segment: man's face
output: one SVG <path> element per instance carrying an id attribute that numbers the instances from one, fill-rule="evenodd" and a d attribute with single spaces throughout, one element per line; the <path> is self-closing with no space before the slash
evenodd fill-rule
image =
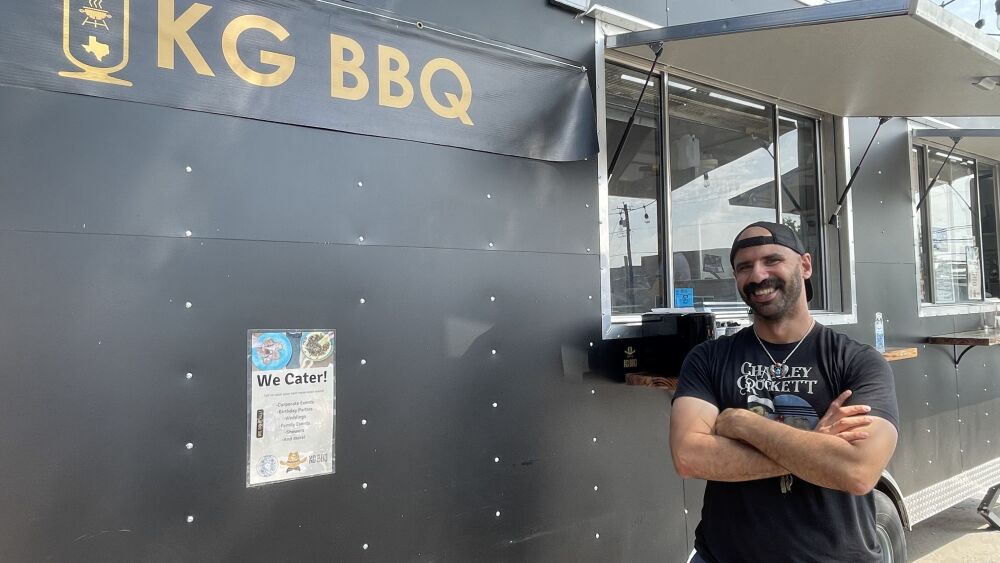
<path id="1" fill-rule="evenodd" d="M 805 301 L 802 297 L 803 280 L 811 276 L 811 258 L 808 254 L 800 255 L 788 248 L 781 245 L 770 244 L 739 249 L 734 258 L 734 270 L 738 290 L 742 298 L 750 307 L 758 317 L 768 320 L 778 320 L 786 316 L 800 304 L 805 307 Z M 758 236 L 769 236 L 770 232 L 757 227 L 745 230 L 740 239 Z"/>

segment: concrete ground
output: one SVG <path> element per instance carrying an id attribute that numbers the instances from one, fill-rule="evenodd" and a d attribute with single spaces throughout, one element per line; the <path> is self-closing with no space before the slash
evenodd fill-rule
<path id="1" fill-rule="evenodd" d="M 976 512 L 982 497 L 964 501 L 916 525 L 912 531 L 906 534 L 908 556 L 910 563 L 1000 563 L 1000 531 L 990 530 L 985 519 Z M 994 510 L 1000 511 L 1000 506 L 994 506 Z"/>

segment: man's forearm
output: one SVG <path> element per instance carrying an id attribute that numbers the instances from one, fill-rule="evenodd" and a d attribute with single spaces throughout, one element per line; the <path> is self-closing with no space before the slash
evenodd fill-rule
<path id="1" fill-rule="evenodd" d="M 684 447 L 674 448 L 674 462 L 679 475 L 684 478 L 697 478 L 709 480 L 729 482 L 742 482 L 786 475 L 790 472 L 756 449 L 736 440 L 716 435 L 699 434 L 686 437 Z"/>
<path id="2" fill-rule="evenodd" d="M 724 429 L 725 435 L 748 444 L 793 474 L 813 484 L 856 494 L 862 494 L 871 488 L 870 478 L 860 468 L 862 460 L 858 459 L 859 452 L 855 446 L 834 436 L 800 430 L 756 415 L 741 416 L 739 424 L 727 425 Z"/>

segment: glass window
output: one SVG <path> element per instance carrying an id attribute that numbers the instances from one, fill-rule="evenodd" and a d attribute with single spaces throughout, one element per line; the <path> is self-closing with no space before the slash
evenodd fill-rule
<path id="1" fill-rule="evenodd" d="M 922 244 L 917 245 L 918 251 L 918 260 L 920 273 L 919 278 L 919 292 L 921 303 L 932 303 L 930 276 L 930 268 L 928 254 L 929 245 L 924 227 L 926 220 L 926 206 L 916 215 L 917 232 L 921 233 Z M 923 147 L 916 146 L 911 149 L 915 157 L 917 172 L 917 178 L 921 180 L 914 187 L 914 200 L 919 201 L 930 178 L 927 173 Z"/>
<path id="2" fill-rule="evenodd" d="M 820 168 L 818 161 L 819 148 L 817 123 L 815 119 L 781 111 L 778 118 L 780 136 L 779 145 L 782 202 L 781 211 L 781 222 L 796 231 L 812 257 L 814 298 L 810 303 L 811 308 L 822 308 L 824 301 L 824 284 L 820 281 L 826 278 L 821 244 L 823 223 L 821 216 Z"/>
<path id="3" fill-rule="evenodd" d="M 660 254 L 661 237 L 659 205 L 661 189 L 662 136 L 660 78 L 653 76 L 647 87 L 634 122 L 609 180 L 608 217 L 610 252 L 609 257 L 612 315 L 645 313 L 655 307 L 664 307 Z M 645 74 L 609 62 L 606 66 L 607 146 L 612 155 L 619 144 L 646 80 Z"/>
<path id="4" fill-rule="evenodd" d="M 673 279 L 675 291 L 689 288 L 693 290 L 695 305 L 710 302 L 740 302 L 729 260 L 729 252 L 733 239 L 744 226 L 755 221 L 776 221 L 773 106 L 691 82 L 672 77 L 668 81 L 668 108 L 670 151 L 670 181 L 672 212 Z"/>
<path id="5" fill-rule="evenodd" d="M 730 304 L 745 307 L 737 291 L 728 255 L 733 240 L 743 227 L 757 221 L 781 222 L 797 232 L 813 257 L 813 310 L 828 306 L 823 211 L 822 118 L 812 117 L 743 95 L 675 76 L 654 75 L 649 81 L 635 120 L 608 180 L 609 287 L 612 316 L 641 314 L 653 308 Z M 606 154 L 609 167 L 646 80 L 645 72 L 607 61 L 605 68 Z M 670 205 L 669 223 L 665 212 L 666 202 Z"/>
<path id="6" fill-rule="evenodd" d="M 998 239 L 996 209 L 996 195 L 997 191 L 996 176 L 996 166 L 979 163 L 978 171 L 980 216 L 982 235 L 982 253 L 984 269 L 983 273 L 985 289 L 985 297 L 990 298 L 1000 297 L 1000 265 L 997 260 L 1000 256 L 1000 248 L 998 248 Z"/>
<path id="7" fill-rule="evenodd" d="M 934 148 L 927 148 L 925 155 L 925 173 L 936 174 L 940 171 L 937 180 L 928 190 L 924 203 L 926 211 L 922 211 L 926 230 L 923 234 L 924 242 L 929 248 L 927 255 L 932 299 L 935 304 L 947 304 L 982 300 L 981 248 L 977 231 L 977 168 L 974 160 L 941 151 Z M 924 180 L 925 185 L 932 180 L 932 175 Z"/>

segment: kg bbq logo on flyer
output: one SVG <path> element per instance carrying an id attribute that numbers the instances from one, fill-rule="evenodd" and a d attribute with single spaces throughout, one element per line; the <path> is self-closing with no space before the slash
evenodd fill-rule
<path id="1" fill-rule="evenodd" d="M 248 428 L 247 487 L 335 473 L 335 371 L 336 361 L 335 330 L 253 330 L 248 333 L 247 383 L 248 387 Z"/>

